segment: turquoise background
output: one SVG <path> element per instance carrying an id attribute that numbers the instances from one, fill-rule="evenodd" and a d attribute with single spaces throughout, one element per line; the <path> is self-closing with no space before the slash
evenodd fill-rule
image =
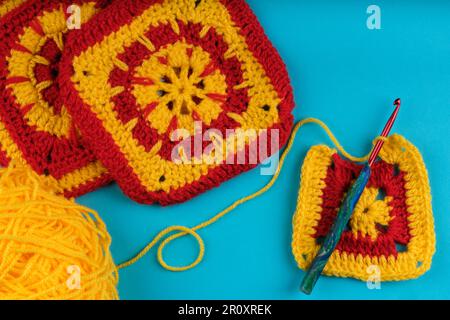
<path id="1" fill-rule="evenodd" d="M 296 205 L 300 169 L 307 150 L 313 145 L 331 142 L 319 128 L 312 125 L 302 129 L 279 180 L 270 192 L 238 208 L 216 224 L 199 232 L 206 244 L 205 259 L 196 269 L 181 273 L 172 273 L 161 268 L 156 262 L 156 248 L 134 266 L 120 272 L 119 292 L 122 299 L 419 299 L 450 299 L 450 263 L 449 150 L 450 87 L 450 1 L 338 1 L 251 0 L 250 5 L 286 63 L 295 92 L 296 104 L 295 115 L 297 120 L 307 117 L 318 117 L 329 125 L 346 148 L 353 154 L 364 154 L 370 149 L 372 138 L 378 135 L 390 113 L 393 100 L 400 96 L 403 101 L 403 108 L 394 130 L 411 140 L 421 151 L 428 167 L 432 190 L 437 239 L 437 251 L 430 271 L 417 280 L 394 283 L 383 283 L 381 290 L 369 290 L 364 282 L 348 279 L 321 277 L 311 298 L 302 294 L 297 290 L 304 273 L 297 268 L 291 252 L 291 221 Z M 81 198 L 80 202 L 97 210 L 106 222 L 113 239 L 112 252 L 117 263 L 122 262 L 137 252 L 161 230 L 170 225 L 193 226 L 212 216 L 235 200 L 257 190 L 268 182 L 269 177 L 260 175 L 260 169 L 240 176 L 184 204 L 165 208 L 139 205 L 126 198 L 115 184 Z M 186 238 L 170 244 L 165 253 L 170 264 L 186 264 L 196 257 L 197 249 L 194 239 Z M 382 30 L 368 30 L 366 9 L 372 3 L 381 7 Z"/>

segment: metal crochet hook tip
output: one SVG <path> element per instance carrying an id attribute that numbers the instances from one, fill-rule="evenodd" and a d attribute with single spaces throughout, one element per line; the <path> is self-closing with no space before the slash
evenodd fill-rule
<path id="1" fill-rule="evenodd" d="M 397 107 L 395 109 L 385 126 L 380 136 L 384 138 L 388 137 L 389 134 L 397 118 L 401 105 L 401 100 L 402 99 L 398 98 L 394 101 L 393 105 Z M 375 162 L 384 144 L 384 140 L 378 140 L 378 141 L 375 146 L 371 153 L 368 161 L 368 165 L 371 167 Z"/>

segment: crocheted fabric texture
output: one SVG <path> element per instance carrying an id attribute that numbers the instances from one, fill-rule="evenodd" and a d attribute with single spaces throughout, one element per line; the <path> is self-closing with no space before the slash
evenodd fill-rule
<path id="1" fill-rule="evenodd" d="M 357 205 L 351 220 L 336 249 L 324 270 L 325 275 L 357 278 L 365 281 L 369 279 L 372 271 L 379 269 L 381 280 L 386 281 L 411 279 L 420 276 L 430 268 L 431 260 L 435 250 L 435 239 L 430 190 L 426 169 L 419 151 L 402 136 L 394 135 L 388 139 L 380 154 L 381 160 L 375 164 L 369 183 Z M 325 146 L 315 146 L 308 152 L 302 171 L 301 186 L 296 213 L 293 222 L 293 252 L 300 268 L 307 269 L 319 250 L 321 242 L 327 234 L 336 216 L 337 211 L 346 192 L 362 167 L 343 159 L 333 150 Z"/>
<path id="2" fill-rule="evenodd" d="M 67 197 L 78 196 L 110 181 L 105 169 L 83 145 L 78 131 L 74 125 L 68 112 L 60 97 L 58 84 L 59 64 L 64 47 L 67 31 L 68 7 L 75 3 L 81 10 L 81 23 L 86 23 L 100 8 L 102 1 L 14 1 L 1 1 L 0 6 L 1 21 L 0 27 L 0 165 L 7 166 L 11 160 L 29 165 L 38 173 L 58 182 L 58 186 Z"/>
<path id="3" fill-rule="evenodd" d="M 265 159 L 285 143 L 291 130 L 293 119 L 291 115 L 293 104 L 292 92 L 285 66 L 266 36 L 247 4 L 241 0 L 156 1 L 144 0 L 125 0 L 116 2 L 89 22 L 82 32 L 71 34 L 72 40 L 63 57 L 63 95 L 84 137 L 90 140 L 91 147 L 127 195 L 138 202 L 167 204 L 184 201 L 256 165 L 245 160 L 245 164 L 207 163 L 177 163 L 173 156 L 190 159 L 214 155 L 204 149 L 198 154 L 191 148 L 174 148 L 180 141 L 172 142 L 171 135 L 178 129 L 183 129 L 188 138 L 197 137 L 211 128 L 220 136 L 225 137 L 227 129 L 278 129 L 280 144 L 270 149 Z M 249 145 L 255 141 L 255 136 L 237 147 L 249 158 Z M 200 143 L 200 147 L 210 145 L 212 140 Z M 237 153 L 229 153 L 227 159 L 235 157 Z M 225 142 L 234 141 L 235 135 Z"/>
<path id="4" fill-rule="evenodd" d="M 0 18 L 1 18 L 9 12 L 16 8 L 25 2 L 27 1 L 25 0 L 0 0 Z"/>

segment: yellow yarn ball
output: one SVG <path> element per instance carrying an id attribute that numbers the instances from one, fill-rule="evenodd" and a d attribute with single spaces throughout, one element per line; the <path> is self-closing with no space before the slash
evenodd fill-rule
<path id="1" fill-rule="evenodd" d="M 118 273 L 110 252 L 111 238 L 97 213 L 74 202 L 57 195 L 53 191 L 55 186 L 46 179 L 40 177 L 27 168 L 18 168 L 0 169 L 0 299 L 9 299 L 104 300 L 118 299 L 117 287 Z"/>

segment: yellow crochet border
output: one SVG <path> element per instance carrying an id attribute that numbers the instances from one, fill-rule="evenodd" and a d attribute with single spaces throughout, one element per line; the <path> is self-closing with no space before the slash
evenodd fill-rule
<path id="1" fill-rule="evenodd" d="M 380 154 L 381 158 L 388 163 L 398 165 L 400 170 L 405 172 L 406 201 L 410 215 L 408 219 L 412 237 L 405 252 L 400 252 L 396 258 L 392 256 L 379 258 L 345 253 L 334 252 L 324 270 L 324 275 L 342 277 L 350 277 L 366 281 L 370 279 L 368 268 L 373 265 L 378 266 L 380 271 L 381 281 L 396 281 L 416 278 L 429 270 L 435 249 L 434 219 L 432 214 L 431 195 L 427 171 L 421 155 L 417 148 L 400 135 L 393 135 L 387 141 Z M 298 205 L 293 220 L 293 236 L 292 247 L 294 255 L 299 267 L 304 270 L 308 268 L 320 248 L 313 235 L 321 215 L 322 194 L 325 187 L 325 179 L 328 167 L 331 163 L 331 157 L 337 151 L 326 146 L 315 146 L 308 152 L 302 169 L 300 190 L 298 200 Z"/>

